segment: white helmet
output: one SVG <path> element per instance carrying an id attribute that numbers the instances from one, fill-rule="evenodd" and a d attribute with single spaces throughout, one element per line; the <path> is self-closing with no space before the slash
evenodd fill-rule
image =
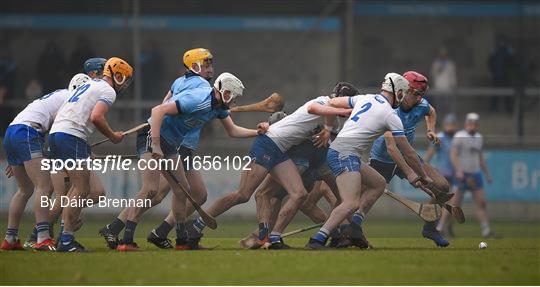
<path id="1" fill-rule="evenodd" d="M 223 102 L 227 104 L 234 100 L 237 97 L 242 96 L 244 88 L 245 88 L 241 81 L 236 77 L 230 73 L 227 72 L 220 74 L 217 78 L 214 83 L 214 87 L 223 95 L 225 91 L 230 91 L 231 95 L 228 101 L 226 101 L 222 98 Z"/>
<path id="2" fill-rule="evenodd" d="M 68 89 L 70 92 L 78 88 L 78 87 L 91 80 L 91 79 L 88 75 L 81 73 L 77 74 L 71 79 L 71 80 L 69 84 Z"/>
<path id="3" fill-rule="evenodd" d="M 473 112 L 466 114 L 466 121 L 470 121 L 475 122 L 479 121 L 480 118 L 478 114 Z"/>
<path id="4" fill-rule="evenodd" d="M 406 78 L 396 73 L 389 73 L 385 75 L 385 77 L 381 89 L 382 90 L 392 93 L 394 96 L 394 107 L 398 107 L 400 105 L 409 89 L 409 84 Z M 398 95 L 399 91 L 402 91 L 400 98 Z"/>

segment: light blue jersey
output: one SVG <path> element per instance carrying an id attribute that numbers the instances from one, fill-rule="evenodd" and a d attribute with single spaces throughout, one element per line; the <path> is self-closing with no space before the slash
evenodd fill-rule
<path id="1" fill-rule="evenodd" d="M 175 102 L 178 110 L 178 114 L 173 116 L 165 115 L 160 131 L 162 136 L 170 145 L 178 147 L 182 145 L 187 137 L 193 136 L 193 131 L 199 131 L 205 123 L 210 121 L 215 118 L 223 119 L 229 116 L 229 111 L 221 108 L 217 108 L 218 103 L 214 97 L 214 90 L 210 87 L 202 87 L 186 90 L 174 95 L 167 101 Z"/>
<path id="2" fill-rule="evenodd" d="M 446 177 L 452 177 L 454 174 L 454 170 L 451 161 L 450 157 L 450 153 L 452 145 L 453 135 L 451 134 L 447 134 L 443 132 L 439 132 L 437 135 L 440 140 L 440 145 L 433 145 L 436 151 L 435 158 L 435 166 L 442 175 Z"/>
<path id="3" fill-rule="evenodd" d="M 196 74 L 192 72 L 188 72 L 183 76 L 176 79 L 173 83 L 170 90 L 173 95 L 179 94 L 186 90 L 197 88 L 206 87 L 211 87 L 208 81 Z M 201 127 L 190 131 L 189 133 L 185 135 L 183 141 L 181 145 L 195 151 L 198 147 L 201 131 Z"/>
<path id="4" fill-rule="evenodd" d="M 194 73 L 190 72 L 176 79 L 171 86 L 170 92 L 171 90 L 172 95 L 176 95 L 186 90 L 203 87 L 210 87 L 209 82 L 200 76 Z"/>
<path id="5" fill-rule="evenodd" d="M 397 113 L 403 124 L 405 136 L 411 145 L 415 136 L 416 125 L 427 115 L 429 114 L 430 108 L 428 101 L 426 99 L 422 99 L 420 103 L 407 112 L 402 109 L 400 105 L 397 110 Z M 395 163 L 389 154 L 388 154 L 385 141 L 383 136 L 381 136 L 375 140 L 372 147 L 370 155 L 371 158 L 382 162 L 389 163 Z"/>

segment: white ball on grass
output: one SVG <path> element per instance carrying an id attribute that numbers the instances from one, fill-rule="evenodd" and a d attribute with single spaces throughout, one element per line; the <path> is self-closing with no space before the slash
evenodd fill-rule
<path id="1" fill-rule="evenodd" d="M 486 242 L 480 242 L 479 247 L 481 249 L 486 249 L 488 246 Z"/>

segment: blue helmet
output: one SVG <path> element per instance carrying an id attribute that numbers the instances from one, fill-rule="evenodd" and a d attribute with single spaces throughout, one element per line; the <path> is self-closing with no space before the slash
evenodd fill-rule
<path id="1" fill-rule="evenodd" d="M 87 60 L 86 60 L 83 67 L 85 73 L 87 74 L 92 71 L 96 71 L 100 76 L 103 72 L 104 66 L 107 60 L 108 59 L 102 58 L 91 58 Z"/>

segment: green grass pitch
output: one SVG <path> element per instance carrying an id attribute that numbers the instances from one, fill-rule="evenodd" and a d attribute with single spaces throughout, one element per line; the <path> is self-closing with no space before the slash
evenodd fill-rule
<path id="1" fill-rule="evenodd" d="M 136 253 L 120 253 L 106 249 L 103 240 L 97 237 L 97 229 L 107 221 L 105 219 L 87 219 L 77 239 L 93 252 L 83 254 L 69 254 L 41 253 L 29 251 L 11 252 L 0 252 L 0 283 L 4 285 L 50 284 L 67 285 L 227 285 L 380 285 L 384 284 L 445 285 L 467 284 L 471 285 L 540 284 L 540 228 L 537 222 L 525 223 L 494 223 L 493 228 L 502 235 L 503 239 L 483 239 L 478 236 L 479 230 L 477 223 L 471 222 L 456 227 L 457 238 L 451 241 L 450 247 L 442 249 L 419 236 L 421 223 L 413 220 L 389 221 L 370 221 L 365 223 L 365 232 L 376 249 L 370 250 L 351 249 L 330 251 L 306 251 L 302 249 L 312 231 L 286 240 L 295 249 L 284 251 L 258 250 L 253 251 L 241 250 L 236 242 L 256 226 L 254 221 L 236 220 L 232 219 L 221 221 L 218 230 L 209 232 L 203 241 L 205 246 L 219 246 L 212 251 L 182 251 L 160 250 L 146 243 L 146 234 L 159 219 L 144 218 L 137 231 L 137 241 L 144 250 Z M 299 221 L 291 225 L 289 230 L 310 224 L 304 221 Z M 479 241 L 486 241 L 490 247 L 482 251 L 478 248 Z M 28 232 L 31 221 L 25 219 L 23 233 Z M 0 228 L 6 228 L 4 219 Z"/>

